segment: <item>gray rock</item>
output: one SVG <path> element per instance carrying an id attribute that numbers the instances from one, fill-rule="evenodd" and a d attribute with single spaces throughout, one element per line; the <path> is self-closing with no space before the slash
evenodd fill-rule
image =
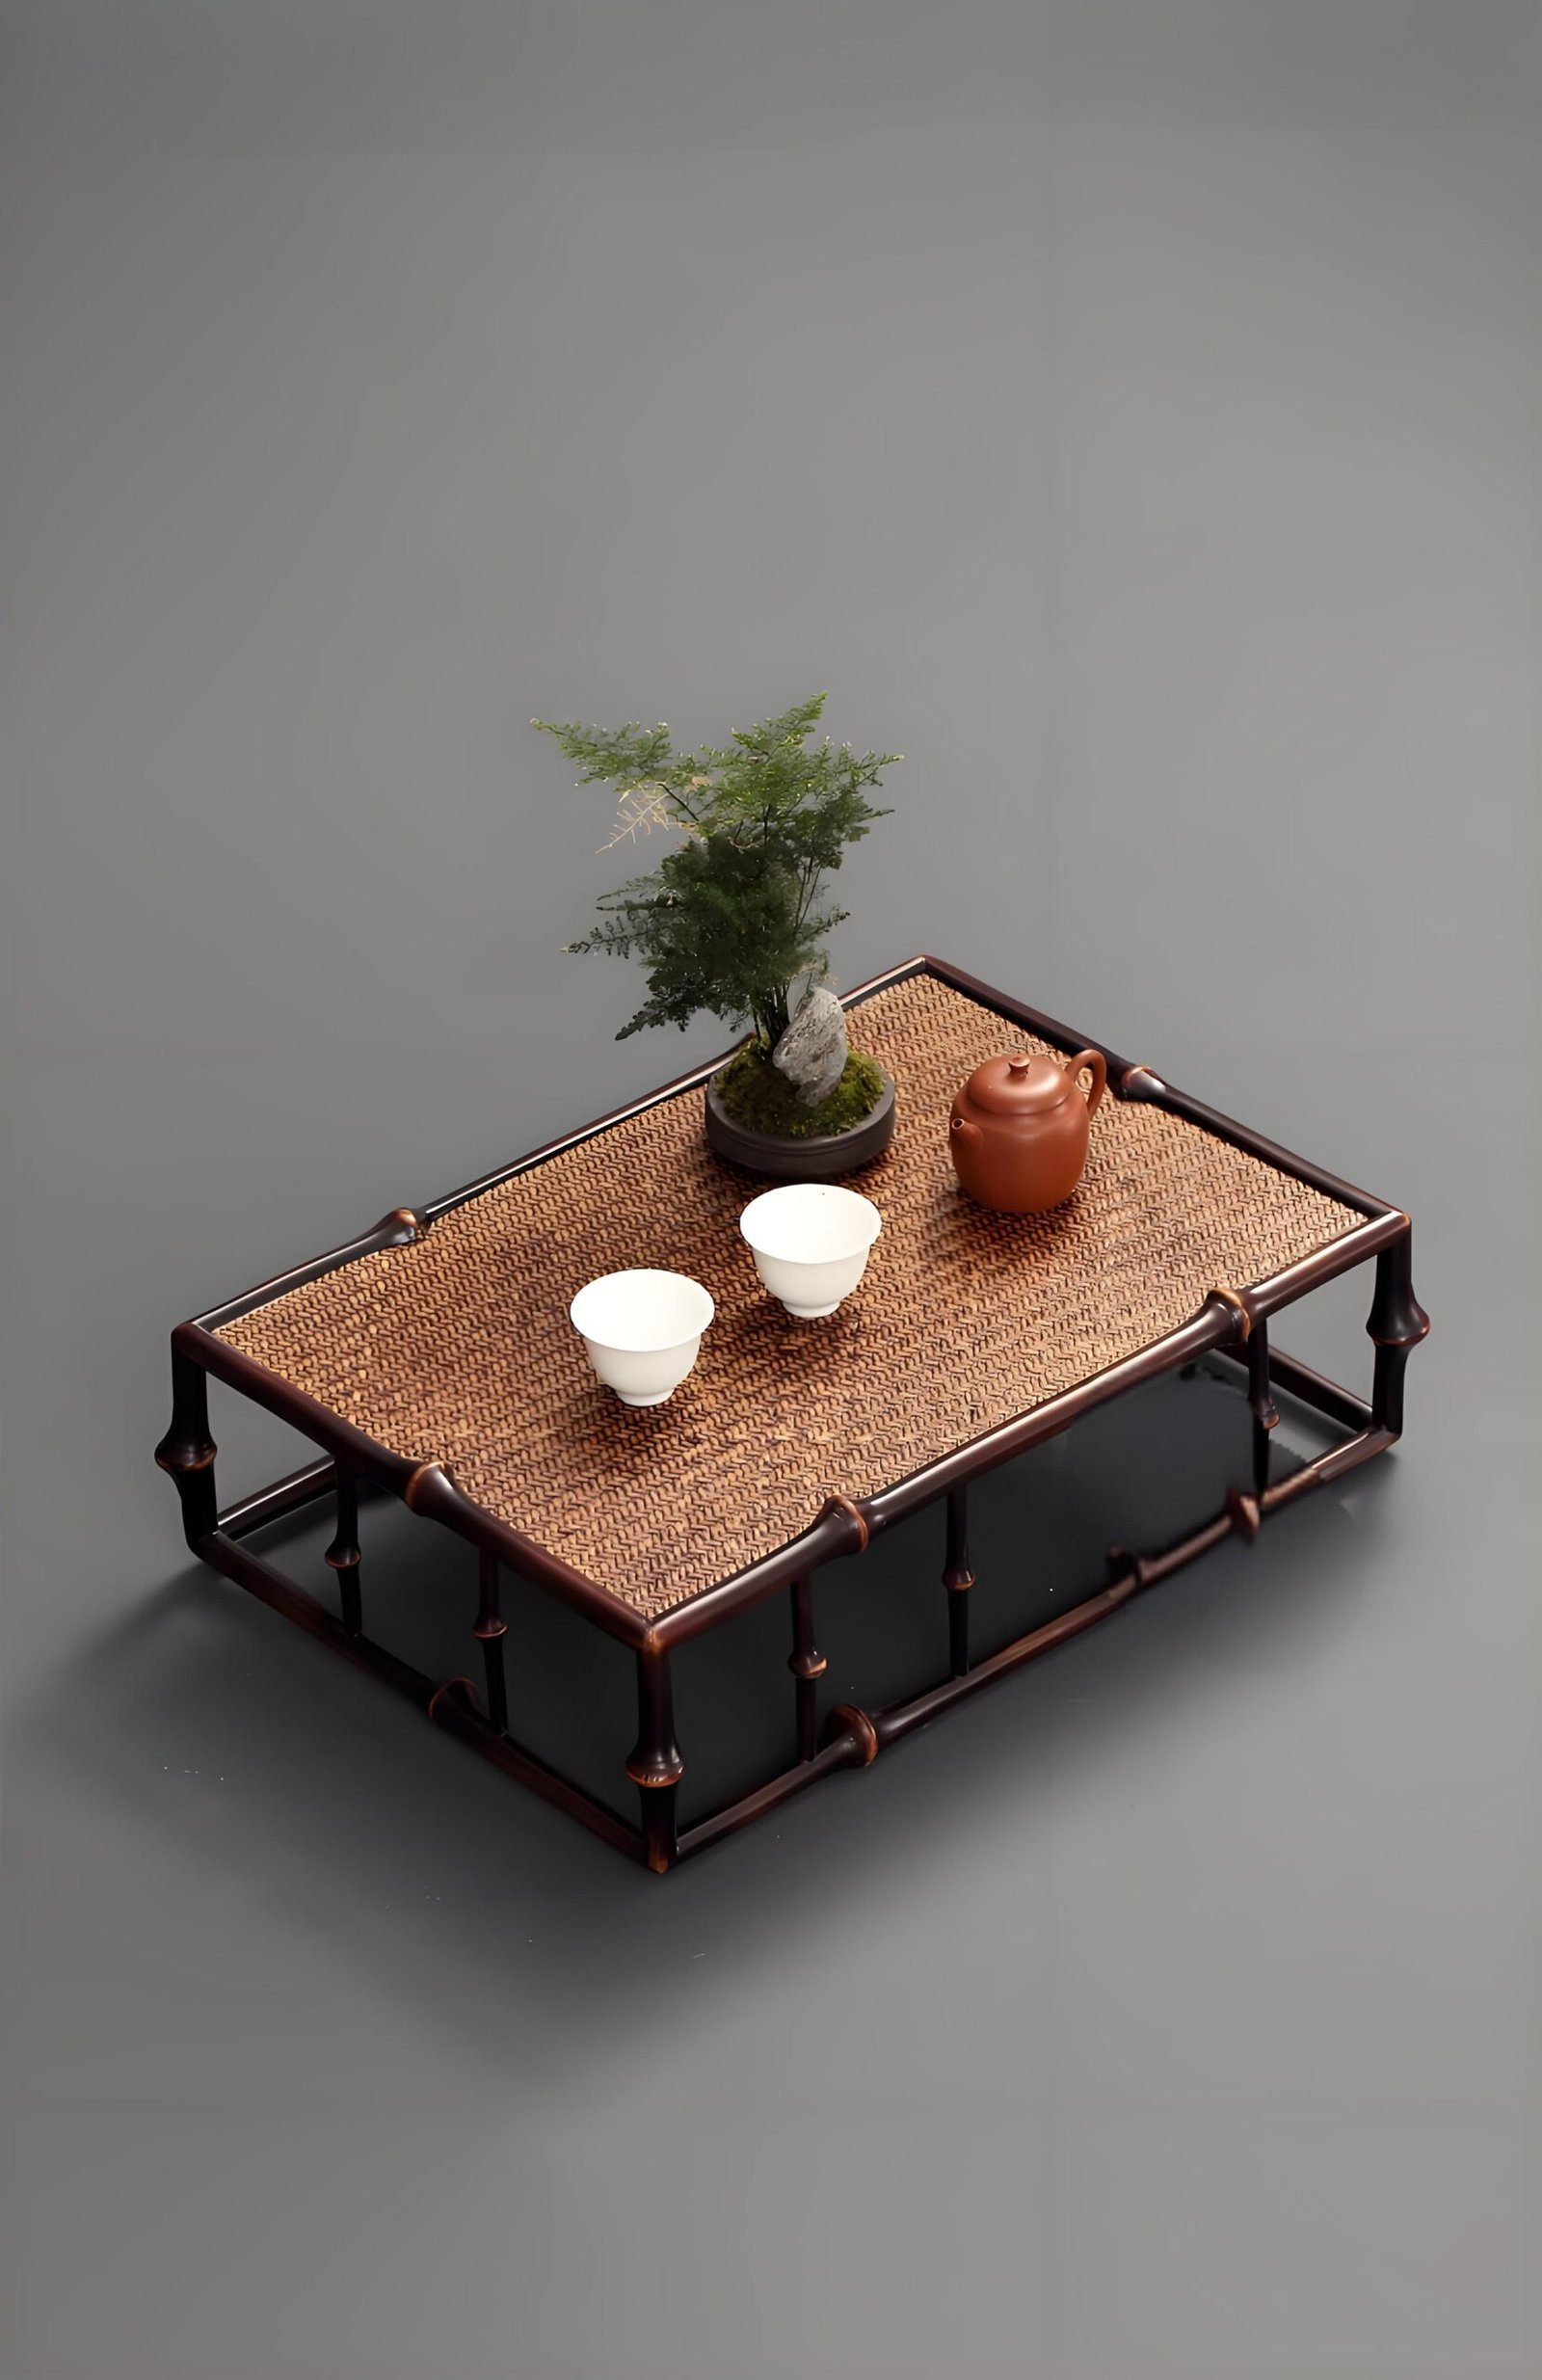
<path id="1" fill-rule="evenodd" d="M 814 1108 L 836 1088 L 843 1073 L 849 1047 L 843 1010 L 834 994 L 820 985 L 809 986 L 795 1015 L 772 1051 L 772 1062 L 797 1088 L 801 1103 Z"/>

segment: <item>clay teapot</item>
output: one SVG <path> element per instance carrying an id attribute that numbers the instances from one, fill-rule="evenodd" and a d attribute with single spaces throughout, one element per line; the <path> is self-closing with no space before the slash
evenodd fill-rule
<path id="1" fill-rule="evenodd" d="M 1106 1085 L 1106 1066 L 1102 1053 L 1085 1049 L 1063 1065 L 1049 1056 L 1021 1054 L 993 1057 L 977 1067 L 954 1098 L 950 1114 L 949 1150 L 962 1187 L 970 1197 L 991 1208 L 1014 1214 L 1041 1213 L 1069 1199 L 1082 1176 L 1089 1141 L 1089 1123 Z M 1084 1100 L 1077 1080 L 1083 1068 L 1091 1068 L 1092 1084 Z"/>

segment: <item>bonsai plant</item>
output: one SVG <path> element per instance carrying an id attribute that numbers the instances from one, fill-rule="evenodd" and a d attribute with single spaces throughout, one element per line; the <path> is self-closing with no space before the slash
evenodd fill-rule
<path id="1" fill-rule="evenodd" d="M 821 693 L 750 729 L 733 731 L 730 746 L 676 754 L 666 725 L 601 731 L 537 720 L 579 769 L 578 784 L 606 783 L 619 797 L 615 827 L 606 849 L 661 832 L 681 838 L 653 870 L 599 897 L 595 929 L 568 949 L 638 959 L 650 996 L 621 1029 L 618 1039 L 651 1025 L 686 1025 L 702 1010 L 751 1032 L 706 1091 L 707 1132 L 715 1146 L 757 1170 L 806 1176 L 848 1170 L 877 1155 L 892 1132 L 893 1089 L 882 1068 L 847 1044 L 843 1011 L 826 985 L 825 937 L 849 913 L 829 903 L 825 881 L 882 811 L 866 795 L 900 757 L 811 740 L 825 707 Z"/>

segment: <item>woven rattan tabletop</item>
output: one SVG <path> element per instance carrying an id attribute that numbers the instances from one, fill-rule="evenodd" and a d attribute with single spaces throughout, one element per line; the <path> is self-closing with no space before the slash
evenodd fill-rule
<path id="1" fill-rule="evenodd" d="M 468 1496 L 651 1620 L 788 1543 L 812 1524 L 829 1495 L 869 1496 L 1151 1346 L 1185 1323 L 1217 1285 L 1240 1290 L 1279 1273 L 1364 1222 L 1357 1212 L 1196 1125 L 1149 1104 L 1104 1098 L 1093 1121 L 1087 1170 L 1074 1200 L 1048 1217 L 1013 1218 L 977 1208 L 956 1188 L 945 1130 L 952 1093 L 979 1060 L 1005 1049 L 1044 1046 L 936 976 L 921 972 L 876 990 L 853 1014 L 854 1039 L 886 1065 L 899 1088 L 892 1147 L 857 1184 L 881 1209 L 885 1224 L 860 1290 L 827 1322 L 795 1323 L 765 1296 L 735 1223 L 760 1183 L 725 1164 L 705 1144 L 699 1087 L 668 1097 L 450 1208 L 412 1244 L 375 1249 L 225 1322 L 218 1336 L 402 1457 L 444 1463 Z M 626 1409 L 595 1380 L 566 1313 L 572 1293 L 594 1275 L 633 1265 L 677 1269 L 704 1281 L 718 1306 L 694 1374 L 663 1406 Z"/>

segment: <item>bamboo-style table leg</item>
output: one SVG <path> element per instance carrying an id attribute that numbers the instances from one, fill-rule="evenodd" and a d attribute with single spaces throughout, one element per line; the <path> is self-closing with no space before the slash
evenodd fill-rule
<path id="1" fill-rule="evenodd" d="M 332 1540 L 326 1550 L 325 1560 L 337 1575 L 342 1623 L 351 1635 L 359 1636 L 362 1631 L 359 1569 L 361 1555 L 358 1533 L 358 1489 L 354 1475 L 338 1464 L 336 1478 L 336 1530 Z"/>
<path id="2" fill-rule="evenodd" d="M 482 1644 L 489 1720 L 500 1736 L 508 1733 L 508 1709 L 503 1646 L 508 1622 L 501 1617 L 499 1565 L 495 1555 L 483 1548 L 479 1564 L 479 1611 L 474 1632 Z"/>
<path id="3" fill-rule="evenodd" d="M 1375 1346 L 1372 1409 L 1375 1424 L 1396 1435 L 1402 1432 L 1404 1374 L 1411 1350 L 1429 1332 L 1429 1320 L 1414 1293 L 1411 1277 L 1411 1231 L 1407 1231 L 1377 1255 L 1374 1294 L 1367 1329 Z"/>
<path id="4" fill-rule="evenodd" d="M 814 1643 L 811 1578 L 806 1574 L 794 1580 L 791 1589 L 793 1644 L 788 1665 L 794 1678 L 796 1755 L 800 1764 L 813 1759 L 817 1746 L 817 1682 L 828 1665 Z"/>
<path id="5" fill-rule="evenodd" d="M 218 1449 L 209 1432 L 206 1374 L 173 1344 L 172 1354 L 173 1411 L 167 1433 L 155 1449 L 155 1461 L 173 1481 L 178 1494 L 186 1541 L 195 1552 L 219 1525 L 214 1465 Z"/>
<path id="6" fill-rule="evenodd" d="M 947 1491 L 946 1544 L 943 1577 L 947 1598 L 950 1673 L 954 1677 L 964 1676 L 970 1669 L 969 1635 L 969 1593 L 974 1582 L 968 1547 L 968 1488 L 961 1484 Z"/>
<path id="7" fill-rule="evenodd" d="M 646 1862 L 655 1873 L 665 1873 L 674 1862 L 678 1845 L 676 1813 L 677 1788 L 685 1765 L 675 1736 L 669 1652 L 645 1646 L 636 1653 L 640 1734 L 626 1764 L 626 1772 L 639 1788 L 642 1833 Z"/>

